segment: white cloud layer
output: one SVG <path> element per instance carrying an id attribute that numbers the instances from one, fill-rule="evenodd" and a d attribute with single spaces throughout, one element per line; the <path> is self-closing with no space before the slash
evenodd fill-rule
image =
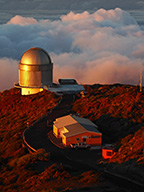
<path id="1" fill-rule="evenodd" d="M 14 87 L 13 86 L 14 82 L 18 82 L 18 76 L 17 69 L 18 71 L 17 61 L 13 59 L 6 58 L 2 58 L 2 60 L 0 57 L 0 68 L 1 66 L 0 73 L 0 91 Z"/>
<path id="2" fill-rule="evenodd" d="M 18 73 L 17 68 L 21 56 L 26 50 L 32 47 L 40 47 L 49 52 L 54 64 L 54 81 L 56 82 L 58 78 L 76 78 L 81 83 L 93 84 L 94 83 L 114 83 L 118 82 L 121 83 L 138 84 L 139 80 L 139 74 L 140 70 L 144 70 L 144 33 L 135 20 L 130 14 L 118 8 L 108 11 L 101 9 L 92 14 L 85 12 L 78 14 L 71 12 L 67 15 L 63 15 L 60 20 L 55 21 L 45 20 L 37 20 L 33 18 L 26 18 L 18 15 L 14 17 L 7 23 L 0 26 L 0 64 L 2 71 L 0 71 L 0 91 L 12 87 L 12 83 L 17 80 Z"/>

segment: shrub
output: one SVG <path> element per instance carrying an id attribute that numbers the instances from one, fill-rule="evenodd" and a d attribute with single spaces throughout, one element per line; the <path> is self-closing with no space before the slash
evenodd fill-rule
<path id="1" fill-rule="evenodd" d="M 45 151 L 47 150 L 40 148 L 42 149 L 38 149 L 36 152 L 38 160 L 42 161 L 46 161 L 49 160 L 50 156 L 51 155 L 47 152 Z"/>
<path id="2" fill-rule="evenodd" d="M 127 144 L 129 140 L 133 137 L 133 134 L 129 134 L 129 135 L 125 137 L 121 140 L 121 144 L 124 145 L 122 144 Z"/>
<path id="3" fill-rule="evenodd" d="M 71 177 L 70 176 L 70 174 L 69 173 L 65 171 L 61 171 L 57 170 L 53 176 L 53 178 L 57 178 L 59 180 L 67 178 Z"/>
<path id="4" fill-rule="evenodd" d="M 49 159 L 49 155 L 44 149 L 40 149 L 36 151 L 36 152 L 24 155 L 11 161 L 10 161 L 9 165 L 12 167 L 16 166 L 19 167 L 23 167 L 21 166 L 27 167 L 31 165 L 33 163 L 39 160 L 40 161 L 45 161 Z"/>
<path id="5" fill-rule="evenodd" d="M 94 171 L 87 171 L 89 172 L 85 172 L 81 174 L 81 179 L 79 181 L 83 183 L 88 183 L 89 184 L 98 182 L 98 174 L 93 172 Z"/>
<path id="6" fill-rule="evenodd" d="M 31 156 L 31 154 L 27 154 L 19 158 L 17 158 L 9 162 L 9 165 L 12 167 L 16 167 L 14 166 L 21 167 L 24 166 L 22 167 L 27 167 L 28 165 L 36 160 L 37 159 L 33 157 L 35 156 Z"/>
<path id="7" fill-rule="evenodd" d="M 46 171 L 50 176 L 54 176 L 53 175 L 57 170 L 57 164 L 54 164 L 49 167 L 45 169 L 45 173 Z"/>

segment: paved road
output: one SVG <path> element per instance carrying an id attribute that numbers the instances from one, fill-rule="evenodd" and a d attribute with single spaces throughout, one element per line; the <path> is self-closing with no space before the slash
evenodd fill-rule
<path id="1" fill-rule="evenodd" d="M 28 144 L 34 148 L 35 149 L 44 148 L 48 151 L 52 152 L 54 147 L 55 148 L 56 148 L 50 141 L 47 136 L 48 133 L 51 129 L 52 131 L 52 125 L 48 125 L 47 127 L 47 121 L 52 121 L 58 117 L 65 115 L 69 113 L 69 110 L 73 101 L 73 97 L 71 95 L 67 96 L 68 95 L 64 96 L 61 102 L 52 112 L 53 113 L 48 114 L 48 116 L 44 118 L 40 121 L 34 125 L 34 126 L 27 130 L 26 130 L 25 134 L 25 138 Z"/>
<path id="2" fill-rule="evenodd" d="M 70 113 L 70 109 L 73 102 L 73 96 L 71 95 L 65 95 L 62 100 L 62 101 L 59 105 L 59 106 L 54 109 L 51 114 L 50 114 L 39 122 L 33 127 L 25 131 L 25 138 L 28 144 L 35 149 L 43 148 L 47 151 L 51 153 L 52 160 L 58 163 L 62 163 L 67 164 L 75 168 L 76 169 L 89 170 L 91 167 L 89 161 L 92 161 L 95 166 L 97 160 L 100 156 L 101 155 L 97 155 L 95 151 L 88 151 L 87 149 L 87 153 L 86 155 L 86 150 L 79 150 L 65 149 L 61 149 L 55 146 L 49 139 L 47 135 L 52 129 L 52 125 L 47 126 L 47 120 L 52 121 L 58 117 L 69 114 Z M 88 166 L 83 165 L 86 161 L 87 165 Z M 94 158 L 95 156 L 96 160 Z"/>
<path id="3" fill-rule="evenodd" d="M 56 162 L 57 163 L 62 163 L 66 165 L 70 165 L 73 169 L 86 171 L 92 169 L 98 169 L 96 162 L 101 156 L 101 153 L 97 151 L 85 150 L 62 149 L 59 148 L 54 145 L 49 139 L 47 135 L 52 129 L 52 125 L 47 126 L 47 120 L 52 121 L 58 117 L 69 114 L 70 113 L 70 109 L 73 102 L 73 96 L 71 95 L 67 95 L 63 97 L 62 101 L 57 108 L 54 109 L 51 114 L 50 114 L 39 122 L 33 127 L 29 129 L 25 132 L 25 138 L 29 145 L 36 149 L 43 148 L 47 151 L 51 153 L 52 161 Z M 114 179 L 115 177 L 111 175 L 111 176 L 108 174 L 104 174 L 104 175 L 109 182 L 115 183 L 118 187 L 124 186 L 131 191 L 135 191 L 135 186 L 139 189 L 137 185 L 133 185 L 130 183 L 121 179 L 119 178 Z M 46 168 L 47 164 L 45 164 Z"/>

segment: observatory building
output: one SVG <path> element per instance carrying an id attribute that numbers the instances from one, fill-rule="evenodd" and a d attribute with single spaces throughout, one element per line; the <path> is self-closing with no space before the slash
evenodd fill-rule
<path id="1" fill-rule="evenodd" d="M 35 94 L 42 91 L 44 89 L 48 90 L 57 94 L 65 94 L 78 93 L 84 90 L 83 86 L 78 84 L 75 79 L 59 79 L 59 84 L 53 84 L 53 64 L 49 55 L 46 51 L 41 48 L 34 47 L 26 51 L 22 56 L 19 65 L 19 83 L 15 84 L 15 87 L 20 88 L 21 88 L 21 95 L 28 95 Z"/>
<path id="2" fill-rule="evenodd" d="M 40 48 L 35 48 L 37 47 L 27 50 L 22 56 L 19 65 L 19 84 L 15 84 L 15 87 L 21 88 L 21 94 L 24 95 L 28 95 L 37 93 L 43 91 L 43 88 L 52 86 L 53 82 L 53 64 L 49 55 L 46 51 Z"/>

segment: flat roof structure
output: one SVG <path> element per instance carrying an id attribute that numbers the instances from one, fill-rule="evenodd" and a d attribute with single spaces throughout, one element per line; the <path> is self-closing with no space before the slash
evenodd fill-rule
<path id="1" fill-rule="evenodd" d="M 67 84 L 69 85 L 65 84 L 57 84 L 57 87 L 43 87 L 46 89 L 52 92 L 57 93 L 63 93 L 67 94 L 78 93 L 85 90 L 83 86 L 79 84 Z"/>
<path id="2" fill-rule="evenodd" d="M 59 80 L 59 84 L 69 85 L 72 84 L 77 84 L 77 83 L 75 79 L 59 79 L 58 82 Z"/>
<path id="3" fill-rule="evenodd" d="M 62 134 L 65 135 L 66 137 L 70 137 L 80 134 L 87 132 L 87 131 L 96 133 L 101 134 L 98 130 L 98 126 L 96 125 L 88 119 L 79 117 L 72 115 L 66 115 L 68 116 L 61 117 L 55 120 L 54 124 L 57 128 L 58 129 L 63 128 L 61 127 L 65 127 L 66 128 L 68 132 Z"/>
<path id="4" fill-rule="evenodd" d="M 102 133 L 98 131 L 98 126 L 96 125 L 88 119 L 79 117 L 74 115 L 68 115 L 61 117 L 56 119 L 56 120 L 53 125 L 53 134 L 58 138 L 62 138 L 62 143 L 66 146 L 70 145 L 71 144 L 77 144 L 78 142 L 82 142 L 85 144 L 87 144 L 93 146 L 101 146 L 102 140 Z"/>

